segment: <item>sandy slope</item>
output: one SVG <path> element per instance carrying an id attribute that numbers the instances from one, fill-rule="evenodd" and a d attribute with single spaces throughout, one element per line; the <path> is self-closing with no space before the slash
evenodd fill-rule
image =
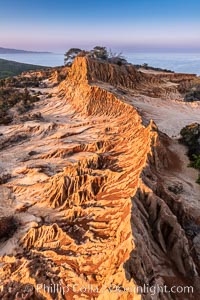
<path id="1" fill-rule="evenodd" d="M 171 137 L 179 137 L 180 130 L 185 126 L 194 122 L 200 123 L 200 102 L 187 103 L 185 102 L 173 100 L 168 99 L 152 98 L 145 96 L 140 96 L 138 97 L 128 97 L 128 100 L 136 107 L 137 107 L 146 118 L 147 119 L 153 119 L 156 123 L 159 129 Z"/>

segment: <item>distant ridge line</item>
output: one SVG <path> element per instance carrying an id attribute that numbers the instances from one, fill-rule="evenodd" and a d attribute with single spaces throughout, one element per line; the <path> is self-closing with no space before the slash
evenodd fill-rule
<path id="1" fill-rule="evenodd" d="M 27 54 L 29 53 L 32 54 L 30 53 L 34 54 L 32 53 L 39 54 L 49 54 L 53 52 L 49 52 L 35 51 L 31 51 L 18 49 L 14 49 L 8 48 L 0 47 L 0 54 L 15 54 L 20 53 L 18 54 L 22 53 L 23 54 L 27 53 Z"/>

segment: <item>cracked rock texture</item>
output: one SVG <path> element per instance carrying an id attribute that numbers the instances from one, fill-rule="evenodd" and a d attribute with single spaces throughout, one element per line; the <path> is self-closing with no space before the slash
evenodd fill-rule
<path id="1" fill-rule="evenodd" d="M 192 299 L 197 296 L 199 267 L 200 231 L 199 192 L 185 176 L 182 158 L 179 154 L 176 142 L 161 132 L 152 120 L 134 106 L 133 98 L 139 96 L 160 97 L 168 101 L 175 98 L 180 100 L 182 90 L 189 85 L 194 76 L 179 74 L 146 74 L 137 70 L 132 66 L 118 66 L 78 56 L 71 67 L 52 71 L 45 80 L 45 87 L 40 89 L 43 94 L 32 110 L 31 114 L 40 114 L 41 118 L 20 121 L 0 128 L 1 181 L 0 190 L 0 275 L 3 288 L 0 292 L 0 299 L 96 299 L 100 300 L 157 299 Z M 180 285 L 195 285 L 194 295 L 172 295 L 163 292 L 153 297 L 149 292 L 142 295 L 133 291 L 137 286 L 161 284 L 165 284 L 169 287 L 175 284 Z M 12 233 L 5 239 L 6 232 L 10 230 L 9 220 L 16 218 L 17 222 L 13 224 Z M 46 288 L 56 286 L 60 287 L 53 291 Z M 67 285 L 70 289 L 65 293 L 61 292 Z M 121 291 L 114 291 L 115 286 L 121 287 Z M 50 92 L 53 97 L 46 97 Z"/>

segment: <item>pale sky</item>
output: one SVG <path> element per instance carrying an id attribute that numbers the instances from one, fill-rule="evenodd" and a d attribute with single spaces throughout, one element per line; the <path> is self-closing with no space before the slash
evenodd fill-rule
<path id="1" fill-rule="evenodd" d="M 115 48 L 152 49 L 164 49 L 200 50 L 200 0 L 195 0 L 186 1 L 176 0 L 159 1 L 157 0 L 127 0 L 122 1 L 116 0 L 104 0 L 100 1 L 90 0 L 59 0 L 55 1 L 49 0 L 20 0 L 16 1 L 6 0 L 8 1 L 0 0 L 0 47 L 14 48 L 32 50 L 57 51 L 64 52 L 67 48 L 75 46 L 80 47 L 91 47 L 97 44 Z"/>

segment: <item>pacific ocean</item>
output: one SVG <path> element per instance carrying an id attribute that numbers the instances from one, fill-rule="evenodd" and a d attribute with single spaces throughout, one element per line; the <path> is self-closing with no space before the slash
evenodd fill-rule
<path id="1" fill-rule="evenodd" d="M 130 62 L 134 64 L 142 64 L 146 63 L 150 66 L 162 68 L 171 70 L 176 72 L 185 73 L 192 73 L 200 75 L 200 53 L 175 53 L 169 52 L 164 53 L 154 52 L 140 52 L 124 51 L 122 55 Z M 64 61 L 64 54 L 53 53 L 35 54 L 1 54 L 0 57 L 1 58 L 14 61 L 39 65 L 54 67 L 63 65 Z"/>

